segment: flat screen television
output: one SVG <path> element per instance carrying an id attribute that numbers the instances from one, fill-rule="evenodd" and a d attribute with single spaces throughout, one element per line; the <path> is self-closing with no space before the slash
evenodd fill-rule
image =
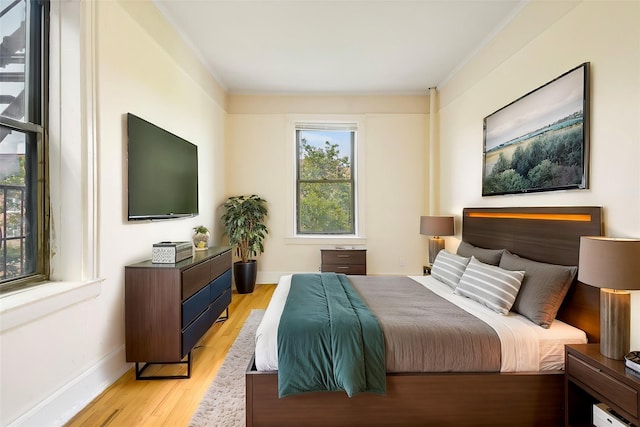
<path id="1" fill-rule="evenodd" d="M 169 219 L 194 216 L 198 214 L 198 157 L 197 146 L 167 131 L 128 112 L 127 119 L 128 151 L 127 167 L 128 171 L 128 221 Z"/>

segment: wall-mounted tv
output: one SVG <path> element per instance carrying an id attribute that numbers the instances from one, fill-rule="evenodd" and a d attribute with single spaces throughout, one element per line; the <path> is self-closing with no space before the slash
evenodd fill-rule
<path id="1" fill-rule="evenodd" d="M 128 151 L 128 220 L 150 220 L 167 219 L 194 216 L 198 214 L 198 159 L 197 146 L 157 126 L 129 113 L 127 117 Z"/>

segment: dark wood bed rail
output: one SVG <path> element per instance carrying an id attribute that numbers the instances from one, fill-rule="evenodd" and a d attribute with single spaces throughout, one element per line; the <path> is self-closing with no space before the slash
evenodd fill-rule
<path id="1" fill-rule="evenodd" d="M 246 427 L 268 426 L 273 427 L 300 426 L 310 427 L 319 426 L 381 427 L 396 426 L 440 426 L 445 427 L 478 426 L 507 427 L 520 426 L 561 427 L 564 420 L 564 375 L 552 372 L 539 374 L 481 373 L 435 373 L 387 374 L 387 394 L 383 396 L 371 393 L 362 393 L 350 398 L 343 392 L 322 392 L 301 394 L 278 399 L 278 379 L 275 373 L 257 372 L 252 358 L 248 368 L 246 378 L 247 404 Z"/>

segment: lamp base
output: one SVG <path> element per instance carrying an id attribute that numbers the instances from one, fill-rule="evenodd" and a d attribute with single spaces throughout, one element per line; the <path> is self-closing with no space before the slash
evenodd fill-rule
<path id="1" fill-rule="evenodd" d="M 429 262 L 431 266 L 434 262 L 436 257 L 439 251 L 445 249 L 445 242 L 443 238 L 437 237 L 430 237 L 429 240 Z"/>
<path id="2" fill-rule="evenodd" d="M 619 291 L 611 289 L 601 288 L 600 293 L 600 353 L 605 357 L 617 360 L 623 360 L 625 355 L 630 351 L 630 293 L 626 291 Z"/>

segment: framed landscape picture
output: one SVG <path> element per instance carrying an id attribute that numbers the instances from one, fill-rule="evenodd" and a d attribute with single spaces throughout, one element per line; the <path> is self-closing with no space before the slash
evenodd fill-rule
<path id="1" fill-rule="evenodd" d="M 571 70 L 484 118 L 484 139 L 482 196 L 507 194 L 588 188 L 589 112 L 589 63 L 586 62 Z"/>

